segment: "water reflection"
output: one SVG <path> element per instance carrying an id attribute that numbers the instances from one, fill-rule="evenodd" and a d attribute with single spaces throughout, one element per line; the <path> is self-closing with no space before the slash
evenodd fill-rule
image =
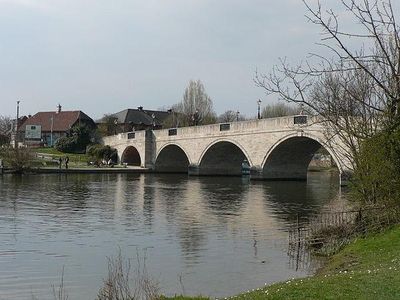
<path id="1" fill-rule="evenodd" d="M 249 185 L 242 183 L 242 179 L 237 177 L 223 177 L 216 179 L 216 177 L 206 177 L 197 179 L 200 181 L 200 190 L 201 196 L 207 208 L 211 210 L 212 213 L 222 218 L 226 215 L 237 214 L 246 204 Z"/>
<path id="2" fill-rule="evenodd" d="M 31 297 L 32 292 L 41 299 L 51 299 L 51 284 L 57 284 L 62 266 L 66 268 L 65 278 L 71 299 L 94 299 L 106 271 L 106 257 L 114 254 L 118 247 L 129 256 L 134 257 L 137 249 L 148 249 L 148 271 L 159 278 L 164 293 L 173 294 L 183 292 L 177 276 L 181 275 L 187 294 L 204 294 L 218 297 L 230 295 L 274 281 L 304 275 L 313 270 L 307 261 L 301 269 L 294 265 L 287 253 L 287 234 L 285 230 L 298 214 L 306 217 L 337 202 L 338 182 L 333 175 L 319 173 L 311 174 L 308 182 L 249 182 L 238 178 L 206 177 L 190 178 L 180 175 L 145 175 L 123 174 L 97 175 L 71 175 L 5 176 L 0 178 L 0 293 L 4 299 L 26 299 Z"/>

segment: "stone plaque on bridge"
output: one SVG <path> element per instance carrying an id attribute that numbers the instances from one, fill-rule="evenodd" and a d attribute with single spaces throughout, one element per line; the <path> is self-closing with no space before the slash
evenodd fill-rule
<path id="1" fill-rule="evenodd" d="M 294 124 L 307 124 L 307 116 L 305 115 L 301 115 L 297 116 L 294 116 Z"/>
<path id="2" fill-rule="evenodd" d="M 220 124 L 220 131 L 226 131 L 230 130 L 230 123 L 226 123 L 224 124 Z"/>
<path id="3" fill-rule="evenodd" d="M 168 135 L 171 136 L 177 135 L 177 129 L 175 128 L 170 129 L 168 131 Z"/>

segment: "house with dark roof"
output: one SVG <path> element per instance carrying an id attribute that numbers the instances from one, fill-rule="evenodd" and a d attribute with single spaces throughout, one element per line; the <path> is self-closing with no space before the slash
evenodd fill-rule
<path id="1" fill-rule="evenodd" d="M 146 110 L 141 106 L 136 109 L 126 109 L 116 113 L 110 115 L 115 118 L 118 125 L 119 131 L 126 132 L 150 129 L 161 129 L 164 121 L 168 118 L 170 114 L 166 111 Z"/>
<path id="2" fill-rule="evenodd" d="M 96 126 L 95 122 L 87 115 L 83 112 L 79 110 L 71 111 L 61 111 L 61 105 L 58 105 L 58 109 L 55 111 L 39 112 L 25 120 L 18 128 L 19 141 L 26 145 L 42 145 L 53 146 L 60 137 L 67 136 L 73 126 L 84 124 L 94 129 Z"/>

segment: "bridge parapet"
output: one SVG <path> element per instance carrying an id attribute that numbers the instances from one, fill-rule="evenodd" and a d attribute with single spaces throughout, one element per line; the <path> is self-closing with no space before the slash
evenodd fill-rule
<path id="1" fill-rule="evenodd" d="M 102 138 L 103 144 L 108 145 L 113 145 L 117 143 L 117 144 L 122 142 L 123 143 L 127 141 L 128 140 L 139 140 L 143 141 L 145 138 L 145 131 L 133 131 L 135 132 L 130 132 L 115 134 L 117 135 L 107 136 Z"/>
<path id="2" fill-rule="evenodd" d="M 208 136 L 218 136 L 229 135 L 234 133 L 245 132 L 249 133 L 253 132 L 270 131 L 286 129 L 293 129 L 294 127 L 305 126 L 315 123 L 317 119 L 314 117 L 309 117 L 305 116 L 289 116 L 274 118 L 252 120 L 236 122 L 231 122 L 207 125 L 176 128 L 157 130 L 154 131 L 155 137 L 159 139 L 168 139 L 178 137 Z"/>

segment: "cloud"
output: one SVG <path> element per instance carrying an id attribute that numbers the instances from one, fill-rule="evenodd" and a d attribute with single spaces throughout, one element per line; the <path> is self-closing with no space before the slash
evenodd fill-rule
<path id="1" fill-rule="evenodd" d="M 51 109 L 59 102 L 67 109 L 82 109 L 95 116 L 125 108 L 145 104 L 152 108 L 171 105 L 180 100 L 185 86 L 190 79 L 202 79 L 219 112 L 233 108 L 249 114 L 253 112 L 253 107 L 248 108 L 246 101 L 254 102 L 263 95 L 263 91 L 255 87 L 252 81 L 255 69 L 268 71 L 282 55 L 291 57 L 293 61 L 299 60 L 306 55 L 318 37 L 318 30 L 305 21 L 303 4 L 298 0 L 267 1 L 263 0 L 150 0 L 144 1 L 140 0 L 0 0 L 0 54 L 0 99 L 22 99 L 21 108 L 27 113 Z M 7 115 L 14 113 L 14 102 L 7 100 L 2 107 Z"/>

